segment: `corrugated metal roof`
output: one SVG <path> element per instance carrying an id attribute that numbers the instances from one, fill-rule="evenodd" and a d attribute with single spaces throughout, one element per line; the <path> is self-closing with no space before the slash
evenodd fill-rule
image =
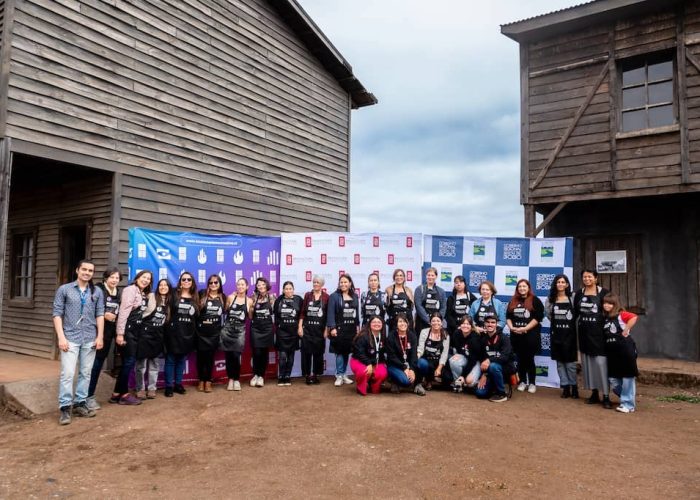
<path id="1" fill-rule="evenodd" d="M 603 0 L 590 0 L 592 1 L 585 2 L 568 7 L 541 14 L 520 20 L 507 23 L 501 25 L 501 28 L 524 22 L 563 12 L 578 8 L 582 6 L 598 2 Z"/>

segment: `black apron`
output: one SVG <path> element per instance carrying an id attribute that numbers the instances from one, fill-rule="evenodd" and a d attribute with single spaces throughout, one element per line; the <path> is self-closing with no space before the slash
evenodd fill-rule
<path id="1" fill-rule="evenodd" d="M 437 367 L 439 363 L 444 347 L 443 340 L 435 340 L 431 339 L 429 334 L 425 342 L 424 346 L 423 355 L 422 357 L 428 361 L 433 367 Z"/>
<path id="2" fill-rule="evenodd" d="M 550 332 L 550 351 L 551 359 L 564 363 L 577 362 L 577 355 L 576 334 L 573 305 L 568 300 L 565 302 L 558 302 L 553 304 L 552 308 Z"/>
<path id="3" fill-rule="evenodd" d="M 603 326 L 602 302 L 598 295 L 584 295 L 578 303 L 578 312 L 577 310 L 578 322 L 579 348 L 582 353 L 593 356 L 605 356 Z"/>
<path id="4" fill-rule="evenodd" d="M 404 313 L 407 317 L 409 325 L 409 330 L 413 330 L 413 303 L 409 298 L 405 291 L 397 293 L 394 285 L 392 288 L 392 294 L 388 299 L 387 312 L 389 316 L 391 325 L 395 327 L 396 325 L 396 316 L 400 313 Z"/>
<path id="5" fill-rule="evenodd" d="M 227 319 L 225 324 L 221 331 L 221 350 L 228 352 L 243 352 L 245 344 L 246 323 L 247 309 L 247 301 L 243 303 L 236 303 L 234 299 L 227 313 Z"/>
<path id="6" fill-rule="evenodd" d="M 166 351 L 171 354 L 179 355 L 188 354 L 194 350 L 196 345 L 195 322 L 196 309 L 193 303 L 194 299 L 190 298 L 181 298 L 177 299 L 171 321 L 166 333 L 165 340 Z"/>
<path id="7" fill-rule="evenodd" d="M 510 333 L 511 344 L 514 351 L 522 355 L 529 354 L 537 355 L 541 347 L 541 336 L 538 326 L 528 332 L 520 334 Z M 532 319 L 532 312 L 525 307 L 524 303 L 520 302 L 513 308 L 511 322 L 515 328 L 519 328 L 526 327 Z"/>
<path id="8" fill-rule="evenodd" d="M 362 311 L 362 324 L 363 326 L 367 324 L 371 316 L 378 316 L 384 319 L 385 317 L 385 304 L 383 298 L 383 294 L 380 290 L 374 293 L 367 291 L 363 296 L 361 305 Z"/>
<path id="9" fill-rule="evenodd" d="M 605 318 L 604 323 L 605 350 L 607 358 L 608 377 L 615 378 L 630 378 L 638 376 L 638 370 L 636 362 L 637 356 L 636 344 L 631 336 L 623 337 L 622 335 L 623 327 L 619 321 L 619 315 L 614 318 Z"/>
<path id="10" fill-rule="evenodd" d="M 299 349 L 298 322 L 300 311 L 299 301 L 294 297 L 290 298 L 282 297 L 279 304 L 279 309 L 276 313 L 277 326 L 276 333 L 276 341 L 275 346 L 279 351 L 290 352 Z"/>
<path id="11" fill-rule="evenodd" d="M 166 305 L 157 305 L 152 314 L 143 319 L 141 332 L 138 343 L 137 355 L 137 359 L 150 359 L 155 358 L 161 355 L 163 351 L 163 333 L 167 314 Z"/>
<path id="12" fill-rule="evenodd" d="M 320 296 L 319 299 L 306 303 L 306 309 L 303 324 L 303 336 L 301 340 L 301 347 L 304 352 L 309 352 L 313 354 L 319 354 L 325 352 L 325 340 L 323 335 L 326 323 L 325 313 L 323 309 L 323 303 Z"/>
<path id="13" fill-rule="evenodd" d="M 455 297 L 453 309 L 454 315 L 457 319 L 457 325 L 459 325 L 462 319 L 469 314 L 469 309 L 471 304 L 469 294 L 467 294 L 463 297 L 459 298 Z"/>
<path id="14" fill-rule="evenodd" d="M 201 309 L 197 324 L 197 351 L 214 351 L 219 347 L 220 341 L 220 335 L 224 304 L 219 297 L 213 298 L 207 297 L 205 302 Z"/>
<path id="15" fill-rule="evenodd" d="M 116 317 L 114 321 L 104 320 L 103 341 L 103 348 L 97 351 L 98 356 L 102 355 L 102 359 L 108 355 L 111 345 L 116 334 L 116 325 L 117 319 Z M 118 317 L 118 315 L 120 304 L 120 294 L 118 291 L 114 296 L 110 295 L 105 286 L 103 285 L 99 285 L 103 292 L 104 298 L 105 313 L 111 313 Z"/>
<path id="16" fill-rule="evenodd" d="M 141 305 L 137 308 L 133 308 L 128 316 L 125 328 L 125 333 L 124 340 L 126 341 L 126 345 L 121 347 L 120 353 L 124 358 L 131 357 L 136 357 L 137 353 L 143 314 L 147 307 L 147 299 L 142 293 Z"/>
<path id="17" fill-rule="evenodd" d="M 492 299 L 487 306 L 485 305 L 482 300 L 476 314 L 474 321 L 476 326 L 483 327 L 484 325 L 484 319 L 488 316 L 493 316 L 497 318 L 497 321 L 502 318 L 498 318 L 497 312 Z"/>
<path id="18" fill-rule="evenodd" d="M 268 295 L 264 302 L 260 302 L 257 298 L 254 304 L 253 316 L 251 324 L 251 344 L 253 348 L 268 348 L 274 345 L 273 323 L 272 314 L 272 307 Z"/>
<path id="19" fill-rule="evenodd" d="M 441 304 L 440 303 L 438 290 L 434 286 L 431 290 L 424 286 L 424 297 L 421 305 L 425 309 L 428 319 L 435 312 L 439 312 Z M 424 329 L 430 326 L 429 322 L 424 321 L 420 316 L 416 315 L 416 331 L 420 332 Z"/>
<path id="20" fill-rule="evenodd" d="M 343 305 L 341 313 L 336 322 L 337 336 L 331 337 L 330 346 L 330 352 L 336 354 L 347 355 L 352 352 L 352 346 L 354 337 L 357 333 L 356 318 L 357 312 L 355 300 L 349 300 L 343 300 Z"/>

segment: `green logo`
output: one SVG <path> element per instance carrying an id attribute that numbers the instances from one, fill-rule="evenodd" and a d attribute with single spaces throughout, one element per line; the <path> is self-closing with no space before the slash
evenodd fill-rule
<path id="1" fill-rule="evenodd" d="M 541 249 L 541 258 L 554 258 L 554 247 L 552 246 L 542 246 Z"/>
<path id="2" fill-rule="evenodd" d="M 476 256 L 485 256 L 486 252 L 485 248 L 485 244 L 481 243 L 479 244 L 474 244 L 473 249 L 473 255 Z"/>

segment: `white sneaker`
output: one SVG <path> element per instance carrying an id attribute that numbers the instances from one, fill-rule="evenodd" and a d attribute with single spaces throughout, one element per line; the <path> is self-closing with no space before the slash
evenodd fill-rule
<path id="1" fill-rule="evenodd" d="M 342 382 L 345 384 L 353 384 L 354 382 L 353 380 L 346 375 L 345 374 L 342 378 Z"/>
<path id="2" fill-rule="evenodd" d="M 530 384 L 528 387 L 528 392 L 532 394 L 536 393 L 536 388 L 535 384 Z"/>
<path id="3" fill-rule="evenodd" d="M 518 386 L 517 387 L 517 391 L 522 392 L 523 392 L 526 390 L 527 386 L 524 382 L 520 382 Z"/>
<path id="4" fill-rule="evenodd" d="M 229 391 L 233 391 L 234 389 L 234 381 L 233 379 L 229 379 L 227 387 L 228 392 Z"/>
<path id="5" fill-rule="evenodd" d="M 234 380 L 233 387 L 233 391 L 241 391 L 241 385 L 239 381 L 238 380 Z"/>
<path id="6" fill-rule="evenodd" d="M 264 379 L 262 376 L 258 376 L 256 383 L 256 387 L 264 387 Z"/>
<path id="7" fill-rule="evenodd" d="M 627 414 L 629 413 L 633 413 L 635 410 L 632 408 L 628 408 L 621 405 L 617 407 L 616 406 L 616 411 Z"/>
<path id="8" fill-rule="evenodd" d="M 335 378 L 334 386 L 338 387 L 343 385 L 343 377 L 339 375 L 336 375 L 336 380 Z"/>
<path id="9" fill-rule="evenodd" d="M 252 387 L 255 387 L 257 384 L 258 377 L 259 376 L 255 375 L 251 378 L 250 382 L 250 386 Z"/>

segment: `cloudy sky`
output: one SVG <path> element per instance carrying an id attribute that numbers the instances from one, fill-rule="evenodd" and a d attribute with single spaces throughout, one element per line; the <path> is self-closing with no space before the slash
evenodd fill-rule
<path id="1" fill-rule="evenodd" d="M 303 7 L 350 63 L 361 82 L 378 97 L 380 104 L 353 112 L 352 143 L 351 232 L 422 232 L 427 234 L 523 236 L 523 212 L 519 202 L 519 67 L 518 44 L 500 34 L 500 25 L 581 3 L 570 0 L 501 0 L 490 2 L 455 0 L 299 0 Z"/>

